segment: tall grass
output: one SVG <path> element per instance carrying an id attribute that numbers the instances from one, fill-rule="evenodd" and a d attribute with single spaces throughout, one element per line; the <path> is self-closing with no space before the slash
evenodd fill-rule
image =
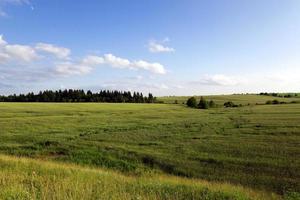
<path id="1" fill-rule="evenodd" d="M 0 199 L 18 199 L 22 200 L 31 199 L 70 199 L 74 200 L 79 199 L 155 199 L 185 200 L 192 199 L 219 200 L 243 200 L 258 199 L 256 200 L 280 199 L 278 195 L 253 190 L 239 186 L 230 185 L 230 184 L 211 183 L 204 181 L 193 179 L 180 178 L 172 176 L 153 174 L 138 176 L 127 176 L 109 170 L 86 168 L 69 164 L 56 163 L 47 161 L 37 160 L 0 155 Z"/>
<path id="2" fill-rule="evenodd" d="M 298 158 L 300 154 L 300 104 L 249 106 L 229 109 L 219 108 L 206 110 L 190 109 L 180 104 L 104 104 L 92 103 L 84 104 L 40 103 L 0 103 L 0 153 L 68 162 L 89 166 L 113 169 L 128 174 L 141 174 L 154 171 L 158 171 L 183 177 L 204 179 L 210 181 L 227 182 L 253 188 L 266 190 L 282 194 L 300 191 L 300 162 Z M 232 98 L 239 98 L 234 94 Z"/>

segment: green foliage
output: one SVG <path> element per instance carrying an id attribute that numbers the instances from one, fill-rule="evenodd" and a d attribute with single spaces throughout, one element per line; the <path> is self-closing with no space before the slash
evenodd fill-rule
<path id="1" fill-rule="evenodd" d="M 267 102 L 266 100 L 266 104 L 273 104 L 272 100 L 268 100 Z"/>
<path id="2" fill-rule="evenodd" d="M 237 107 L 239 106 L 235 104 L 231 101 L 226 102 L 224 103 L 224 107 Z"/>
<path id="3" fill-rule="evenodd" d="M 187 101 L 187 106 L 192 108 L 196 108 L 197 106 L 197 101 L 195 97 L 190 97 Z"/>
<path id="4" fill-rule="evenodd" d="M 287 192 L 284 196 L 284 200 L 299 200 L 300 198 L 300 193 L 298 192 Z"/>
<path id="5" fill-rule="evenodd" d="M 101 102 L 120 103 L 124 102 L 129 103 L 156 103 L 156 98 L 149 92 L 148 97 L 142 95 L 144 94 L 135 91 L 132 95 L 130 91 L 118 91 L 102 90 L 98 93 L 92 93 L 89 89 L 86 93 L 84 90 L 76 90 L 70 89 L 68 90 L 63 90 L 53 91 L 51 90 L 41 91 L 37 94 L 34 94 L 33 92 L 26 94 L 3 96 L 0 95 L 0 102 Z"/>
<path id="6" fill-rule="evenodd" d="M 217 107 L 217 106 L 213 100 L 210 100 L 208 104 L 210 108 L 214 108 Z"/>
<path id="7" fill-rule="evenodd" d="M 258 95 L 261 95 L 270 96 L 277 97 L 290 98 L 294 97 L 298 97 L 299 95 L 299 93 L 271 93 L 263 92 Z"/>
<path id="8" fill-rule="evenodd" d="M 202 97 L 201 96 L 198 106 L 199 109 L 208 109 L 209 107 L 209 105 L 207 101 Z"/>
<path id="9" fill-rule="evenodd" d="M 272 104 L 280 104 L 280 102 L 276 99 L 272 101 Z"/>

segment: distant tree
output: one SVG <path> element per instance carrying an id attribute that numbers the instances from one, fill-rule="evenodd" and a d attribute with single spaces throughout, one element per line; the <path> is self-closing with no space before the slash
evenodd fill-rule
<path id="1" fill-rule="evenodd" d="M 154 98 L 152 94 L 150 92 L 148 95 L 148 101 L 146 102 L 150 103 L 154 103 Z"/>
<path id="2" fill-rule="evenodd" d="M 187 101 L 187 106 L 189 107 L 196 108 L 197 106 L 197 101 L 195 97 L 190 97 Z"/>
<path id="3" fill-rule="evenodd" d="M 212 100 L 210 100 L 209 103 L 208 103 L 210 108 L 215 108 L 216 106 L 215 102 Z"/>
<path id="4" fill-rule="evenodd" d="M 226 107 L 237 107 L 239 106 L 235 104 L 231 101 L 227 101 L 229 102 L 225 102 L 224 105 Z"/>
<path id="5" fill-rule="evenodd" d="M 17 94 L 6 96 L 0 96 L 0 101 L 7 102 L 116 102 L 139 103 L 152 103 L 156 102 L 156 98 L 150 92 L 147 97 L 142 95 L 144 94 L 135 91 L 132 97 L 131 92 L 121 91 L 116 91 L 102 90 L 98 93 L 94 93 L 89 90 L 85 94 L 85 90 L 76 90 L 70 89 L 66 90 L 53 91 L 51 90 L 41 91 L 37 94 L 32 93 L 16 95 Z"/>
<path id="6" fill-rule="evenodd" d="M 178 104 L 178 100 L 176 100 L 175 99 L 174 104 Z"/>
<path id="7" fill-rule="evenodd" d="M 198 106 L 199 109 L 208 109 L 209 107 L 208 102 L 202 97 L 201 96 Z"/>
<path id="8" fill-rule="evenodd" d="M 273 101 L 270 100 L 266 101 L 266 104 L 272 104 L 272 102 Z"/>
<path id="9" fill-rule="evenodd" d="M 272 104 L 280 104 L 280 102 L 276 99 L 272 101 Z"/>

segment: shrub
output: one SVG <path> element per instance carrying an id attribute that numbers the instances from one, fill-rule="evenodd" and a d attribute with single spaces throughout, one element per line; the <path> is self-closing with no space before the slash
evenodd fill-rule
<path id="1" fill-rule="evenodd" d="M 196 108 L 197 106 L 197 101 L 195 97 L 192 97 L 188 99 L 187 102 L 187 106 L 189 107 Z"/>
<path id="2" fill-rule="evenodd" d="M 215 102 L 212 100 L 210 100 L 209 103 L 209 107 L 211 108 L 215 108 L 216 106 Z"/>
<path id="3" fill-rule="evenodd" d="M 198 105 L 198 108 L 201 109 L 208 109 L 209 107 L 208 103 L 202 96 Z"/>
<path id="4" fill-rule="evenodd" d="M 279 104 L 280 102 L 279 101 L 275 99 L 275 100 L 272 101 L 272 104 Z"/>
<path id="5" fill-rule="evenodd" d="M 235 104 L 231 101 L 227 101 L 229 102 L 225 102 L 224 105 L 226 107 L 237 107 L 239 106 Z"/>
<path id="6" fill-rule="evenodd" d="M 294 104 L 299 103 L 300 103 L 300 101 L 291 101 L 290 103 Z"/>
<path id="7" fill-rule="evenodd" d="M 266 101 L 266 104 L 272 104 L 272 102 L 273 101 L 270 100 Z"/>

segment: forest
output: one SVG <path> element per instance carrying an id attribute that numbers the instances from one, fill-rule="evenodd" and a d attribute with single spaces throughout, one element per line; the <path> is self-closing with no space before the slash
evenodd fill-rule
<path id="1" fill-rule="evenodd" d="M 120 103 L 153 103 L 156 101 L 156 97 L 155 97 L 150 93 L 146 96 L 139 92 L 122 91 L 112 90 L 102 90 L 98 92 L 93 93 L 93 92 L 89 90 L 86 92 L 83 90 L 65 89 L 67 90 L 60 90 L 54 91 L 50 90 L 40 91 L 37 95 L 32 92 L 27 94 L 23 94 L 15 95 L 17 94 L 6 96 L 0 96 L 0 102 L 99 102 Z"/>

